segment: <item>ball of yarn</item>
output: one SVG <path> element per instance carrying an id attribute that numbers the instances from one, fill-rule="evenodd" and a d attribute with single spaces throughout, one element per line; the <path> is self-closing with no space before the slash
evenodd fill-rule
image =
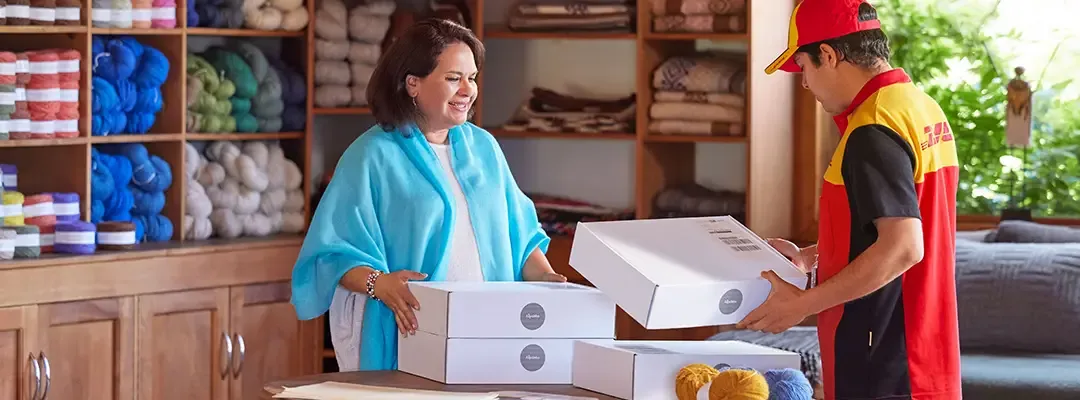
<path id="1" fill-rule="evenodd" d="M 103 250 L 124 250 L 134 248 L 136 241 L 135 226 L 133 223 L 125 221 L 105 221 L 97 224 L 96 245 Z"/>
<path id="2" fill-rule="evenodd" d="M 35 225 L 21 225 L 12 227 L 15 231 L 17 235 L 15 241 L 14 258 L 39 258 L 41 253 L 40 244 L 40 228 Z"/>
<path id="3" fill-rule="evenodd" d="M 0 230 L 0 259 L 9 260 L 14 259 L 15 245 L 15 241 L 17 237 L 17 234 L 14 229 L 6 228 Z"/>
<path id="4" fill-rule="evenodd" d="M 95 252 L 96 248 L 96 227 L 93 223 L 77 220 L 75 221 L 67 221 L 59 223 L 55 226 L 54 247 L 54 252 L 58 253 L 77 254 L 91 254 Z"/>
<path id="5" fill-rule="evenodd" d="M 677 374 L 675 380 L 675 391 L 677 400 L 695 400 L 700 389 L 715 378 L 720 372 L 711 366 L 704 364 L 697 363 L 684 366 Z"/>
<path id="6" fill-rule="evenodd" d="M 758 371 L 742 369 L 728 369 L 721 372 L 710 382 L 709 395 L 709 400 L 769 400 L 769 386 L 764 377 Z"/>
<path id="7" fill-rule="evenodd" d="M 768 370 L 763 374 L 769 388 L 769 400 L 812 400 L 814 391 L 813 387 L 803 372 L 792 368 Z"/>

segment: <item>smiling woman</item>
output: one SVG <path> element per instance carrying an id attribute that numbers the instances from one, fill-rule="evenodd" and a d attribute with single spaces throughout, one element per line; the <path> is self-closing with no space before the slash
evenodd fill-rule
<path id="1" fill-rule="evenodd" d="M 418 327 L 413 311 L 421 306 L 408 289 L 409 280 L 458 281 L 566 281 L 565 277 L 554 272 L 545 255 L 550 240 L 541 227 L 534 205 L 515 183 L 500 147 L 491 134 L 467 121 L 477 94 L 476 78 L 484 57 L 483 45 L 468 29 L 447 20 L 428 20 L 412 26 L 383 55 L 372 76 L 367 96 L 377 123 L 345 150 L 315 212 L 292 275 L 293 303 L 300 319 L 313 319 L 329 311 L 331 337 L 341 371 L 397 369 L 397 335 L 415 334 Z"/>

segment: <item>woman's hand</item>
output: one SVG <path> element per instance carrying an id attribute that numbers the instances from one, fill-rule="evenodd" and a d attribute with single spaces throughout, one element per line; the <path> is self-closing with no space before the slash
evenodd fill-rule
<path id="1" fill-rule="evenodd" d="M 782 254 L 793 262 L 795 266 L 805 273 L 809 273 L 816 261 L 816 246 L 810 246 L 806 248 L 800 248 L 792 242 L 784 239 L 771 238 L 766 241 Z"/>
<path id="2" fill-rule="evenodd" d="M 422 273 L 408 270 L 402 270 L 386 274 L 382 274 L 377 277 L 374 284 L 374 293 L 376 297 L 390 308 L 394 313 L 397 324 L 402 335 L 414 334 L 418 326 L 413 310 L 419 310 L 420 305 L 409 289 L 407 282 L 411 280 L 422 280 L 428 276 Z"/>
<path id="3" fill-rule="evenodd" d="M 553 272 L 548 272 L 532 280 L 538 281 L 555 282 L 566 282 L 567 278 L 560 274 Z"/>

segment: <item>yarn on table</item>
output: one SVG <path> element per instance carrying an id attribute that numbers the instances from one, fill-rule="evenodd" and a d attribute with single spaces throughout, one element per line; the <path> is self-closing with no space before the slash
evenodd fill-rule
<path id="1" fill-rule="evenodd" d="M 53 192 L 51 195 L 53 199 L 53 206 L 57 221 L 64 221 L 77 220 L 81 218 L 80 201 L 80 197 L 78 193 L 73 193 Z"/>
<path id="2" fill-rule="evenodd" d="M 813 400 L 814 389 L 807 377 L 802 371 L 792 368 L 786 368 L 782 369 L 775 369 L 769 370 L 764 373 L 764 377 L 769 387 L 769 400 Z"/>
<path id="3" fill-rule="evenodd" d="M 745 369 L 725 369 L 718 374 L 710 383 L 709 392 L 709 400 L 768 400 L 770 395 L 768 383 L 762 375 L 756 371 Z"/>
<path id="4" fill-rule="evenodd" d="M 699 392 L 703 387 L 711 382 L 719 372 L 714 368 L 706 364 L 695 363 L 684 367 L 676 374 L 675 383 L 675 392 L 677 400 L 697 400 Z"/>

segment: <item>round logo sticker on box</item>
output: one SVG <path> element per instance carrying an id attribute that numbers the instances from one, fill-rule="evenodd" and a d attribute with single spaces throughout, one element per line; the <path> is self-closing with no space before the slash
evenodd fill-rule
<path id="1" fill-rule="evenodd" d="M 740 307 L 743 300 L 743 294 L 737 289 L 731 289 L 723 294 L 719 302 L 719 311 L 725 315 L 734 313 Z"/>
<path id="2" fill-rule="evenodd" d="M 533 372 L 540 370 L 543 366 L 545 362 L 545 354 L 543 349 L 539 345 L 533 344 L 529 344 L 523 348 L 520 354 L 520 362 L 523 368 L 528 371 Z"/>
<path id="3" fill-rule="evenodd" d="M 540 328 L 544 324 L 546 315 L 542 306 L 537 303 L 529 303 L 523 307 L 520 313 L 520 319 L 522 326 L 529 330 L 535 330 Z"/>

